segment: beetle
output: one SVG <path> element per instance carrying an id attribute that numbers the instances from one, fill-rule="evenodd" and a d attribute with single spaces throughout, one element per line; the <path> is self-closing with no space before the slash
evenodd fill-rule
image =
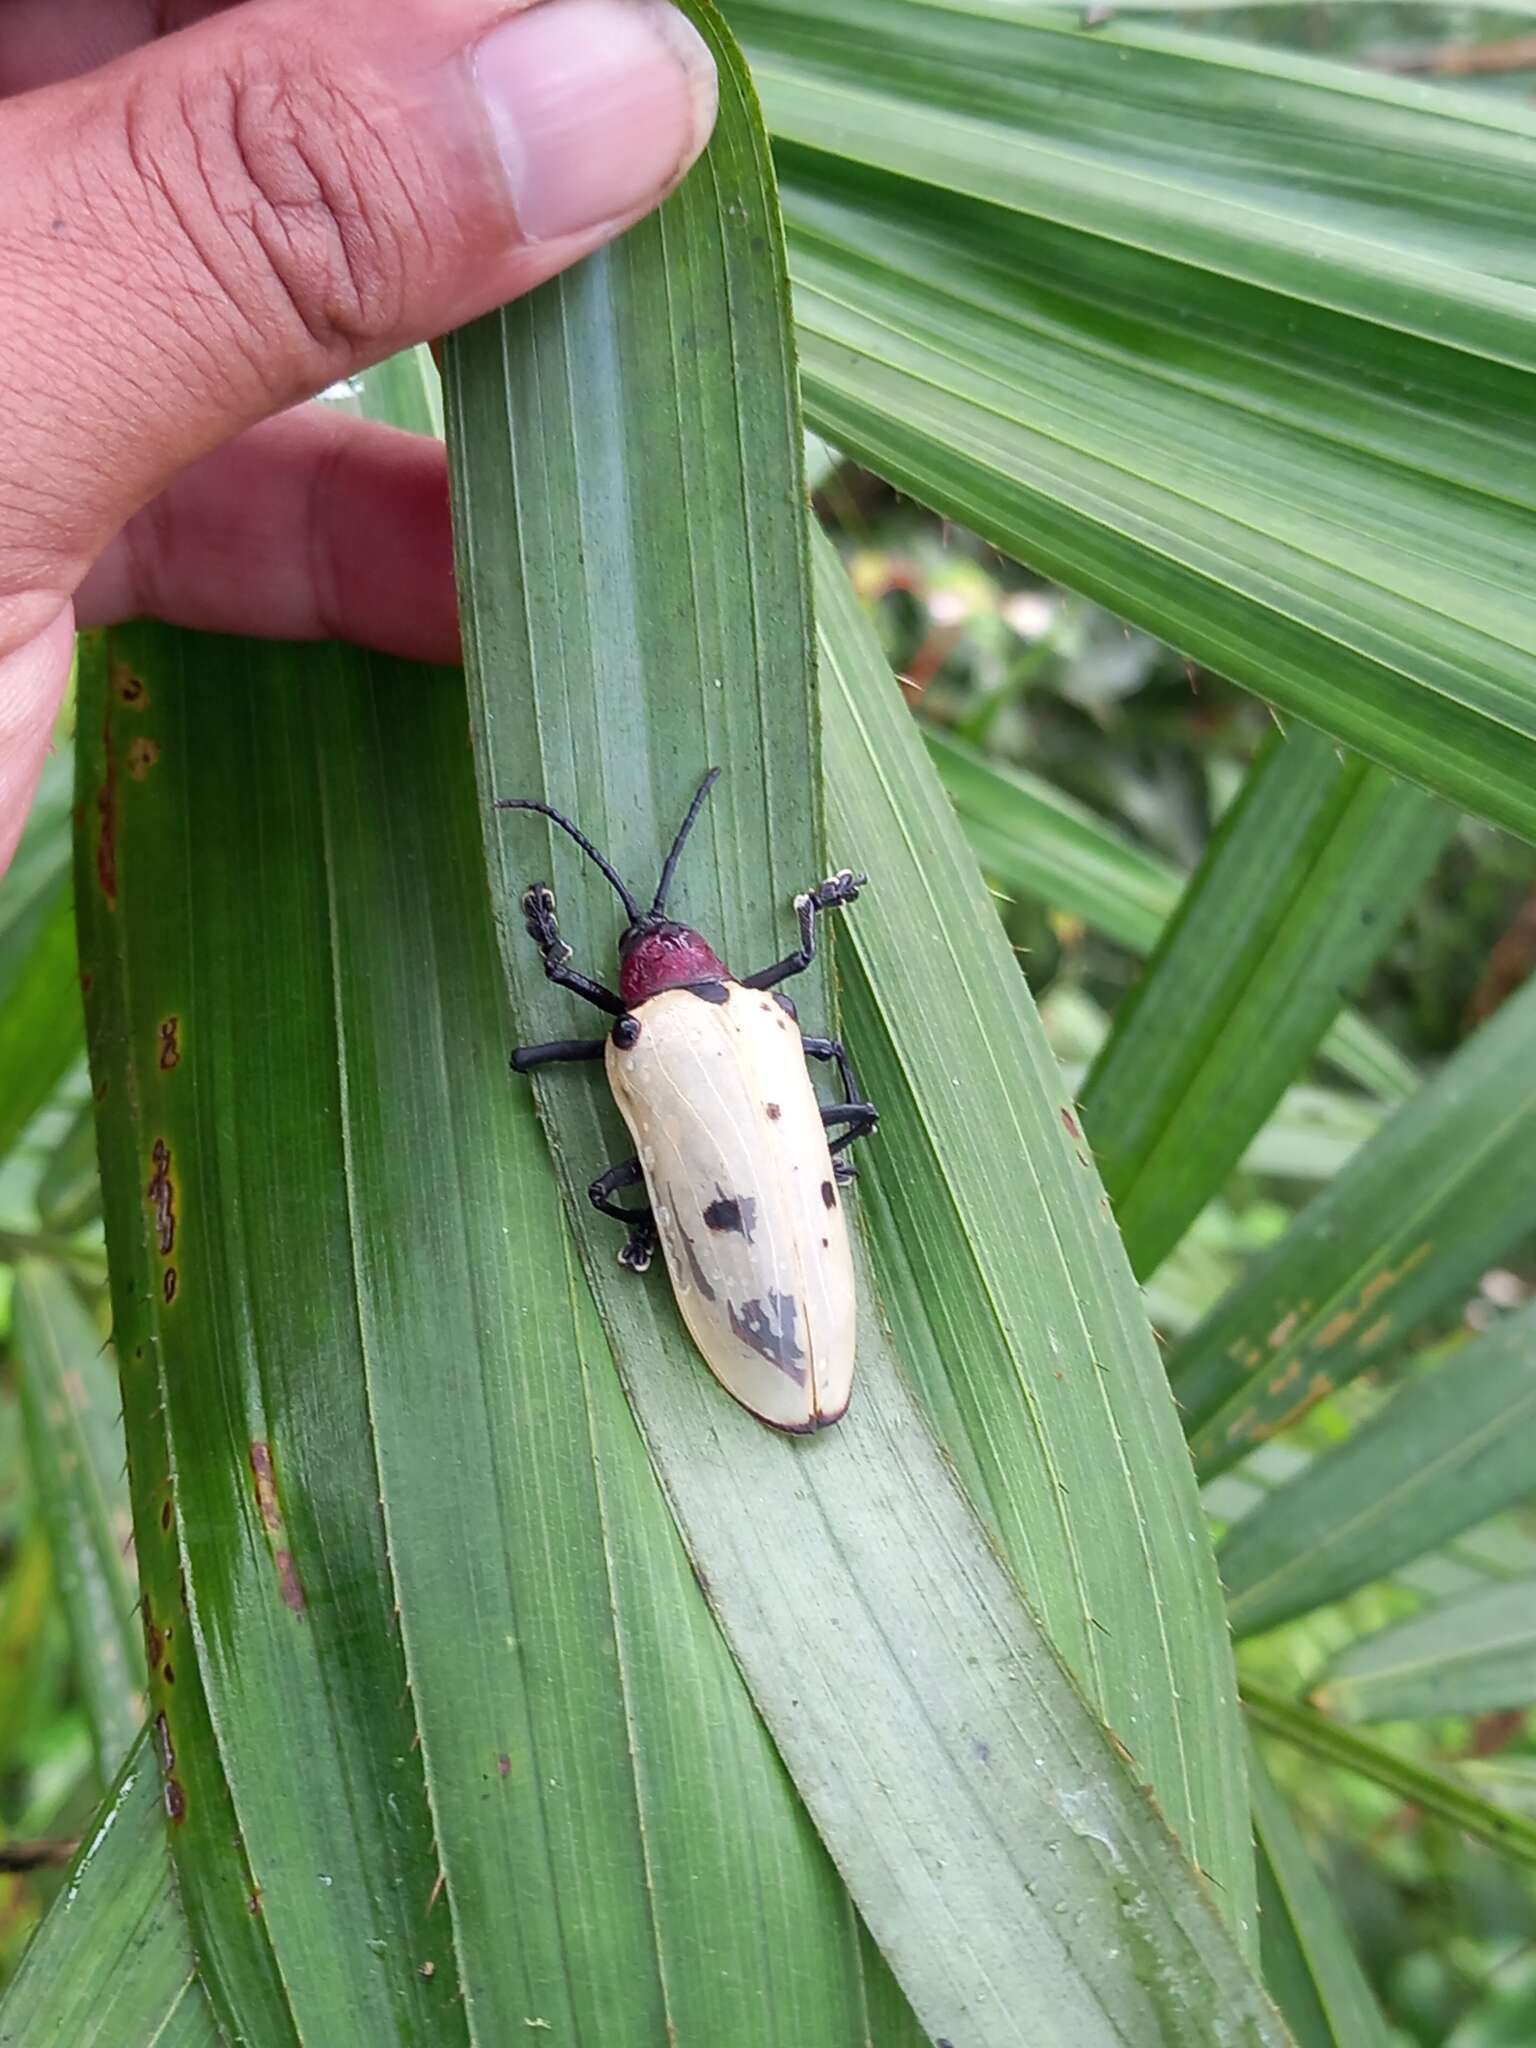
<path id="1" fill-rule="evenodd" d="M 615 1019 L 606 1038 L 527 1045 L 511 1055 L 514 1072 L 603 1057 L 610 1086 L 637 1153 L 598 1176 L 587 1191 L 594 1208 L 628 1226 L 619 1262 L 639 1274 L 647 1270 L 659 1242 L 684 1322 L 711 1372 L 737 1401 L 774 1429 L 802 1435 L 832 1425 L 847 1411 L 853 1375 L 856 1319 L 853 1266 L 841 1191 L 855 1175 L 846 1147 L 877 1128 L 877 1111 L 862 1098 L 848 1053 L 836 1039 L 801 1034 L 793 1004 L 775 989 L 814 960 L 818 915 L 854 902 L 868 879 L 845 869 L 794 899 L 800 946 L 769 967 L 736 979 L 701 934 L 669 917 L 667 905 L 678 862 L 719 771 L 712 768 L 699 786 L 665 860 L 654 900 L 645 911 L 608 861 L 568 817 L 536 799 L 499 798 L 496 809 L 536 811 L 570 836 L 616 891 L 628 918 L 618 946 L 619 992 L 573 969 L 550 886 L 536 883 L 521 896 L 524 919 L 548 978 Z M 812 1085 L 805 1056 L 836 1065 L 845 1099 L 823 1106 Z M 613 1196 L 643 1183 L 645 1205 L 620 1205 Z"/>

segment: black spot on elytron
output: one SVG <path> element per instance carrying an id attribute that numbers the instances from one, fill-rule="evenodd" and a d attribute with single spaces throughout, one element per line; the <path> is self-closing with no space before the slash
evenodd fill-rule
<path id="1" fill-rule="evenodd" d="M 769 1292 L 766 1310 L 762 1299 L 754 1299 L 741 1304 L 727 1303 L 732 1332 L 768 1362 L 803 1387 L 805 1382 L 804 1355 L 796 1340 L 798 1305 L 794 1297 Z"/>
<path id="2" fill-rule="evenodd" d="M 724 982 L 716 980 L 705 980 L 696 983 L 686 984 L 687 991 L 707 1003 L 722 1005 L 729 1001 L 730 991 Z"/>
<path id="3" fill-rule="evenodd" d="M 630 1014 L 619 1018 L 614 1025 L 611 1035 L 612 1042 L 619 1050 L 630 1050 L 637 1043 L 641 1033 L 641 1026 L 639 1020 Z"/>
<path id="4" fill-rule="evenodd" d="M 770 1102 L 765 1105 L 766 1114 L 769 1120 L 774 1121 L 780 1120 L 782 1113 L 780 1105 L 774 1102 Z"/>
<path id="5" fill-rule="evenodd" d="M 836 1195 L 833 1182 L 829 1180 L 821 1183 L 821 1196 L 825 1206 L 830 1210 L 836 1206 Z"/>
<path id="6" fill-rule="evenodd" d="M 716 1300 L 716 1294 L 699 1262 L 693 1241 L 679 1224 L 678 1234 L 682 1242 L 693 1282 L 696 1289 L 705 1300 L 712 1302 Z"/>
<path id="7" fill-rule="evenodd" d="M 716 1183 L 715 1199 L 703 1210 L 703 1219 L 709 1230 L 720 1233 L 731 1232 L 744 1236 L 748 1243 L 752 1243 L 757 1203 L 750 1197 L 730 1196 Z"/>

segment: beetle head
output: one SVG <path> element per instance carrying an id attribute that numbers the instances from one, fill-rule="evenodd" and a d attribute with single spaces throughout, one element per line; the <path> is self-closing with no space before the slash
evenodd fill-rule
<path id="1" fill-rule="evenodd" d="M 665 989 L 701 982 L 725 980 L 728 971 L 713 950 L 699 934 L 666 915 L 666 902 L 680 855 L 720 770 L 711 769 L 699 786 L 664 863 L 655 898 L 649 910 L 642 912 L 630 890 L 608 861 L 571 821 L 542 801 L 527 799 L 499 799 L 496 809 L 530 809 L 552 820 L 580 846 L 614 888 L 630 917 L 620 943 L 620 990 L 626 1003 L 636 1003 Z"/>
<path id="2" fill-rule="evenodd" d="M 620 939 L 620 993 L 626 1003 L 637 1003 L 668 988 L 725 979 L 728 971 L 704 938 L 690 928 L 654 912 L 632 922 Z"/>

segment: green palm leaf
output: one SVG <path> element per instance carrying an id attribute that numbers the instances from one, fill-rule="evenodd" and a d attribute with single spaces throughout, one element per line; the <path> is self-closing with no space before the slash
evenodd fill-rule
<path id="1" fill-rule="evenodd" d="M 1175 1352 L 1169 1366 L 1198 1465 L 1205 1474 L 1218 1472 L 1403 1341 L 1424 1318 L 1450 1303 L 1536 1221 L 1536 1185 L 1529 1168 L 1536 1120 L 1536 1070 L 1529 1053 L 1536 985 L 1528 985 L 1452 1057 L 1420 1095 L 1404 1107 L 1296 1219 L 1284 1237 Z"/>
<path id="2" fill-rule="evenodd" d="M 1263 1500 L 1228 1533 L 1219 1555 L 1234 1630 L 1239 1636 L 1259 1632 L 1345 1594 L 1424 1554 L 1536 1490 L 1529 1453 L 1536 1413 L 1536 1309 L 1527 1308 L 1472 1342 L 1452 1345 L 1442 1359 L 1397 1392 L 1380 1413 Z"/>
<path id="3" fill-rule="evenodd" d="M 1530 487 L 1533 269 L 1524 198 L 1536 159 L 1536 120 L 1523 108 L 1173 31 L 1025 16 L 1001 0 L 858 0 L 830 15 L 813 0 L 732 0 L 782 153 L 807 405 L 814 425 L 849 453 L 1017 555 L 1399 772 L 1531 837 L 1536 621 L 1526 564 Z"/>
<path id="4" fill-rule="evenodd" d="M 760 263 L 766 217 L 718 140 L 711 159 L 723 203 L 679 205 L 614 252 L 455 343 L 449 362 L 449 434 L 458 451 L 461 570 L 484 795 L 541 795 L 574 812 L 627 876 L 652 875 L 700 766 L 722 760 L 730 770 L 693 844 L 681 903 L 735 961 L 772 948 L 771 916 L 816 865 L 816 775 L 795 422 L 754 352 L 781 349 L 773 282 Z M 555 1071 L 540 1096 L 619 1365 L 693 1556 L 764 1714 L 858 1901 L 928 2025 L 944 2029 L 978 1966 L 1007 1982 L 1009 1949 L 1028 1971 L 1041 2027 L 1098 2026 L 1083 2004 L 1082 1959 L 1060 1948 L 1031 1900 L 1045 1829 L 1072 1854 L 1049 1814 L 1021 1800 L 1005 1829 L 970 1832 L 994 1768 L 1047 1737 L 1032 1712 L 1029 1742 L 1000 1710 L 998 1638 L 961 1586 L 1007 1597 L 931 1451 L 873 1320 L 862 1338 L 858 1410 L 846 1425 L 807 1449 L 775 1442 L 729 1405 L 698 1369 L 668 1303 L 615 1266 L 611 1229 L 585 1212 L 585 1182 L 624 1147 L 613 1111 L 579 1075 Z M 552 878 L 571 940 L 614 930 L 608 890 L 565 842 L 534 820 L 493 825 L 493 884 L 522 1037 L 546 1040 L 578 1028 L 569 998 L 545 988 L 515 908 L 528 880 Z M 1166 1798 L 1194 1826 L 1230 1826 L 1232 1790 L 1193 1792 L 1189 1759 L 1202 1751 L 1221 1774 L 1222 1675 L 1215 1664 L 1196 1685 L 1210 1701 L 1213 1747 L 1184 1742 L 1181 1770 L 1158 1774 Z M 937 1888 L 897 1895 L 887 1872 L 910 1867 L 915 1830 L 963 1828 Z M 1155 1388 L 1147 1337 L 1120 1271 L 1106 1286 L 1106 1346 L 1140 1345 L 1142 1386 Z M 1075 1304 L 1063 1307 L 1063 1356 L 1091 1374 L 1090 1338 Z M 873 1731 L 899 1729 L 909 1760 L 899 1800 Z M 1010 1002 L 1018 985 L 972 878 L 982 934 Z M 943 1964 L 920 1950 L 916 1923 L 937 1918 L 953 1932 Z M 1102 1218 L 1071 1225 L 1086 1270 L 1102 1262 Z M 599 369 L 622 376 L 624 412 L 589 402 Z M 1106 1399 L 1089 1379 L 1073 1397 L 1113 1442 Z M 1189 1580 L 1188 1526 L 1162 1555 L 1175 1583 Z M 1073 1175 L 1056 1102 L 1039 1113 Z M 1015 2029 L 1025 1983 L 988 2013 Z M 735 320 L 725 328 L 709 281 L 725 276 Z M 1123 1523 L 1145 1572 L 1149 1531 L 1135 1519 Z M 700 389 L 698 357 L 725 372 L 720 391 Z M 938 1655 L 937 1616 L 967 1671 Z M 886 747 L 857 782 L 897 771 Z M 1164 1543 L 1171 1500 L 1145 1510 Z M 901 831 L 900 807 L 888 799 L 873 816 Z M 951 1882 L 988 1905 L 961 1912 Z M 540 599 L 556 585 L 568 596 L 557 616 Z M 1101 1981 L 1090 2002 L 1124 1995 Z"/>
<path id="5" fill-rule="evenodd" d="M 1448 1601 L 1355 1643 L 1332 1662 L 1318 1696 L 1320 1705 L 1346 1721 L 1410 1720 L 1446 1715 L 1478 1715 L 1528 1706 L 1536 1699 L 1536 1578 L 1529 1577 Z"/>
<path id="6" fill-rule="evenodd" d="M 991 761 L 939 730 L 926 734 L 929 749 L 984 872 L 1006 890 L 1032 897 L 1073 915 L 1139 955 L 1151 954 L 1178 903 L 1185 880 L 1172 865 L 1129 841 L 1089 809 L 1039 777 Z M 1385 1100 L 1405 1099 L 1418 1086 L 1418 1074 L 1384 1036 L 1361 1016 L 1346 1012 L 1331 1025 L 1320 1048 L 1340 1071 Z"/>
<path id="7" fill-rule="evenodd" d="M 61 1269 L 30 1258 L 16 1268 L 14 1301 L 15 1343 L 32 1478 L 52 1551 L 60 1599 L 72 1640 L 75 1666 L 92 1733 L 100 1789 L 112 1780 L 143 1724 L 142 1656 L 124 1556 L 127 1531 L 116 1427 L 118 1392 L 110 1362 L 103 1360 L 100 1334 Z"/>
<path id="8" fill-rule="evenodd" d="M 1125 1003 L 1084 1087 L 1083 1114 L 1132 1265 L 1141 1275 L 1152 1273 L 1223 1183 L 1289 1082 L 1313 1054 L 1342 1001 L 1389 940 L 1455 827 L 1455 814 L 1355 755 L 1344 759 L 1323 735 L 1304 730 L 1269 742 L 1215 835 L 1145 973 Z"/>
<path id="9" fill-rule="evenodd" d="M 222 2048 L 223 2039 L 197 1977 L 187 1929 L 170 1879 L 160 1788 L 147 1741 L 140 1741 L 125 1763 L 70 1869 L 58 1899 L 0 2002 L 0 2048 Z"/>
<path id="10" fill-rule="evenodd" d="M 1257 1743 L 1249 1743 L 1249 1766 L 1259 1867 L 1264 1976 L 1301 2048 L 1388 2048 L 1389 2034 L 1347 1938 L 1338 1907 L 1314 1864 L 1286 1801 L 1275 1785 Z"/>

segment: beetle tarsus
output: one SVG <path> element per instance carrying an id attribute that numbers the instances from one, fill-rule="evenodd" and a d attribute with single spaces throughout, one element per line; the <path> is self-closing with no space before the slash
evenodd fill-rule
<path id="1" fill-rule="evenodd" d="M 796 908 L 799 913 L 802 905 L 808 905 L 819 911 L 847 905 L 856 901 L 859 893 L 868 883 L 868 877 L 844 868 L 824 881 L 815 889 L 796 899 Z"/>
<path id="2" fill-rule="evenodd" d="M 546 977 L 555 985 L 566 989 L 612 1016 L 623 1016 L 627 1007 L 618 996 L 603 986 L 569 967 L 572 949 L 560 933 L 553 890 L 546 884 L 536 884 L 525 890 L 521 902 L 527 931 L 539 949 Z"/>
<path id="3" fill-rule="evenodd" d="M 877 1109 L 870 1103 L 852 1100 L 836 1105 L 824 1105 L 822 1109 L 822 1123 L 829 1131 L 843 1125 L 839 1135 L 829 1144 L 829 1154 L 833 1157 L 835 1168 L 850 1163 L 839 1160 L 838 1155 L 859 1138 L 871 1135 L 878 1129 L 879 1117 Z"/>
<path id="4" fill-rule="evenodd" d="M 644 1274 L 650 1267 L 657 1247 L 658 1239 L 654 1225 L 642 1223 L 633 1227 L 618 1255 L 618 1263 L 635 1274 Z"/>
<path id="5" fill-rule="evenodd" d="M 525 890 L 521 902 L 527 932 L 539 949 L 547 972 L 566 964 L 572 956 L 572 948 L 562 939 L 557 922 L 555 898 L 551 888 L 544 884 L 535 884 Z"/>
<path id="6" fill-rule="evenodd" d="M 743 978 L 745 986 L 764 990 L 775 987 L 781 981 L 806 970 L 814 960 L 816 948 L 816 918 L 823 911 L 852 904 L 867 884 L 868 877 L 843 869 L 793 900 L 800 929 L 801 944 L 797 951 L 769 967 Z"/>

